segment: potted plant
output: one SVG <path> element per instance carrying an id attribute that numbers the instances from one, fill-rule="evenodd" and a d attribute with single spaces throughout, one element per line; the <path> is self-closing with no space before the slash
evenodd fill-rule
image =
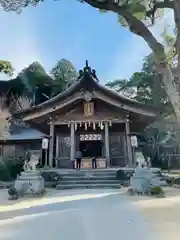
<path id="1" fill-rule="evenodd" d="M 17 200 L 18 198 L 18 194 L 17 190 L 13 187 L 11 187 L 11 189 L 10 187 L 8 191 L 9 199 L 10 200 Z"/>

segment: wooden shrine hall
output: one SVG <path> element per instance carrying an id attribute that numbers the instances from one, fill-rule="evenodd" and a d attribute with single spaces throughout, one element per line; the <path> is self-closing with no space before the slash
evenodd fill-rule
<path id="1" fill-rule="evenodd" d="M 100 168 L 130 165 L 134 164 L 133 163 L 131 141 L 130 137 L 136 133 L 142 131 L 144 127 L 153 122 L 158 117 L 158 112 L 151 107 L 135 101 L 126 98 L 114 91 L 107 88 L 100 84 L 95 71 L 90 68 L 87 62 L 83 70 L 79 71 L 79 76 L 75 82 L 68 88 L 65 91 L 45 102 L 19 113 L 25 122 L 34 127 L 50 135 L 49 142 L 49 159 L 48 163 L 50 167 L 67 168 L 72 168 L 72 161 L 75 157 L 76 151 L 82 151 L 82 167 L 87 168 L 91 167 L 91 157 L 97 157 L 97 166 Z"/>

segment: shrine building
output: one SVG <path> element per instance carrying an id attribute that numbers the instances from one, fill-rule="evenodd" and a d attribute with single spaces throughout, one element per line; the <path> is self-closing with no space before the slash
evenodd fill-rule
<path id="1" fill-rule="evenodd" d="M 131 141 L 131 136 L 142 131 L 146 126 L 154 121 L 158 116 L 158 110 L 146 105 L 124 97 L 118 93 L 105 87 L 100 84 L 95 71 L 90 68 L 87 62 L 85 68 L 79 72 L 79 77 L 72 85 L 63 92 L 47 101 L 19 113 L 25 122 L 30 126 L 43 132 L 49 136 L 49 155 L 48 164 L 50 167 L 65 168 L 72 168 L 72 161 L 75 157 L 76 151 L 82 151 L 82 167 L 87 168 L 91 167 L 91 159 L 93 156 L 97 157 L 97 164 L 99 168 L 124 166 L 133 164 Z"/>

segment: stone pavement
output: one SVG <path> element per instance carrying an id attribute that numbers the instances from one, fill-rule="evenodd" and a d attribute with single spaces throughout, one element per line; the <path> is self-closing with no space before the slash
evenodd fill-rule
<path id="1" fill-rule="evenodd" d="M 132 203 L 138 203 L 138 199 L 132 201 L 122 190 L 117 191 L 113 190 L 83 190 L 76 192 L 67 192 L 60 196 L 59 194 L 47 197 L 46 200 L 36 200 L 36 205 L 28 207 L 29 200 L 26 200 L 27 205 L 25 206 L 21 203 L 16 210 L 13 204 L 14 210 L 6 209 L 0 213 L 0 240 L 33 240 L 31 239 L 37 240 L 41 239 L 46 240 L 87 240 L 107 240 L 111 239 L 142 240 L 160 240 L 158 233 L 151 228 L 151 222 L 144 217 L 139 207 Z"/>

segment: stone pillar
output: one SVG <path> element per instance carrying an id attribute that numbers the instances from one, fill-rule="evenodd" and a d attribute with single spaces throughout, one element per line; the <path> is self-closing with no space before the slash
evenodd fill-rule
<path id="1" fill-rule="evenodd" d="M 132 167 L 133 163 L 132 154 L 132 148 L 131 144 L 130 131 L 130 127 L 129 118 L 127 118 L 125 122 L 125 128 L 126 138 L 127 152 L 127 156 L 128 160 L 127 164 L 130 166 L 128 167 Z"/>
<path id="2" fill-rule="evenodd" d="M 75 156 L 74 157 L 75 153 L 75 130 L 74 123 L 71 123 L 70 128 L 70 141 L 71 145 L 70 152 L 70 157 L 71 161 L 73 161 Z"/>
<path id="3" fill-rule="evenodd" d="M 49 167 L 52 167 L 53 165 L 53 156 L 54 142 L 54 124 L 52 120 L 50 120 L 50 133 L 49 148 Z"/>
<path id="4" fill-rule="evenodd" d="M 108 122 L 105 122 L 105 153 L 107 161 L 107 166 L 110 167 L 110 153 L 109 138 L 109 129 Z"/>

